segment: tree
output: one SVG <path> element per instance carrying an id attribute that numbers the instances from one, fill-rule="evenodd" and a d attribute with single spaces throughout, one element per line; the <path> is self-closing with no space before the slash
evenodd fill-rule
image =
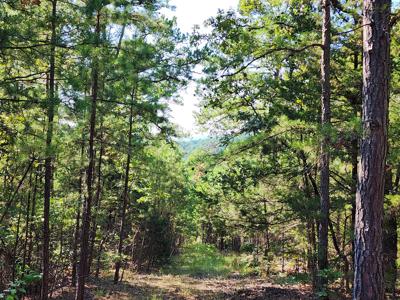
<path id="1" fill-rule="evenodd" d="M 47 124 L 46 145 L 45 172 L 44 197 L 44 208 L 43 217 L 44 221 L 43 228 L 43 274 L 42 283 L 41 300 L 47 300 L 48 298 L 49 279 L 50 248 L 50 205 L 52 182 L 52 169 L 53 155 L 52 143 L 53 135 L 54 117 L 56 106 L 55 75 L 56 38 L 57 4 L 57 0 L 52 0 L 51 28 L 50 49 L 49 83 L 48 98 Z"/>
<path id="2" fill-rule="evenodd" d="M 391 2 L 386 0 L 365 0 L 363 7 L 363 100 L 362 114 L 363 136 L 361 147 L 361 155 L 356 202 L 355 247 L 355 267 L 353 299 L 384 299 L 384 286 L 382 256 L 382 237 L 384 186 L 387 144 L 389 86 L 389 53 L 390 39 L 389 22 Z"/>
<path id="3" fill-rule="evenodd" d="M 128 151 L 126 161 L 125 173 L 124 178 L 124 185 L 122 197 L 123 204 L 122 205 L 121 220 L 118 245 L 117 255 L 121 257 L 123 250 L 123 242 L 125 237 L 126 217 L 126 212 L 128 201 L 128 187 L 129 183 L 130 169 L 132 150 L 132 140 L 133 114 L 133 108 L 136 95 L 136 90 L 132 90 L 131 101 L 129 113 L 129 120 L 128 143 Z M 121 265 L 121 261 L 122 260 L 118 259 L 115 265 L 114 283 L 118 283 L 119 279 L 119 273 Z"/>
<path id="4" fill-rule="evenodd" d="M 330 66 L 331 26 L 330 14 L 331 12 L 331 4 L 330 0 L 324 0 L 322 3 L 323 16 L 322 31 L 322 42 L 323 48 L 321 62 L 321 84 L 322 88 L 321 105 L 321 120 L 323 135 L 321 143 L 320 166 L 320 205 L 319 236 L 318 250 L 319 284 L 318 288 L 321 295 L 326 295 L 321 298 L 327 298 L 327 277 L 323 273 L 327 271 L 328 265 L 328 231 L 329 217 L 330 195 L 329 186 L 330 176 L 329 171 L 330 153 L 330 149 L 329 145 L 330 141 L 329 134 L 329 130 L 331 117 L 330 98 L 331 91 L 330 82 Z"/>
<path id="5" fill-rule="evenodd" d="M 91 220 L 91 212 L 93 193 L 93 175 L 95 159 L 94 147 L 94 143 L 96 124 L 97 103 L 99 90 L 99 63 L 97 57 L 93 57 L 92 71 L 91 94 L 91 109 L 89 125 L 89 147 L 88 149 L 89 161 L 86 172 L 86 176 L 87 196 L 84 201 L 82 219 L 81 242 L 80 260 L 79 263 L 77 287 L 75 300 L 84 300 L 85 284 L 87 274 L 88 266 L 89 237 Z M 101 7 L 95 10 L 95 31 L 94 29 L 95 50 L 99 47 L 100 43 L 101 17 Z"/>

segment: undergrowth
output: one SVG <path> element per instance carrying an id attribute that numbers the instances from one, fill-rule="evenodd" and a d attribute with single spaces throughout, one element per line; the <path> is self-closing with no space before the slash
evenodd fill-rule
<path id="1" fill-rule="evenodd" d="M 247 255 L 240 255 L 228 253 L 226 254 L 219 252 L 215 246 L 205 244 L 196 243 L 185 246 L 181 254 L 173 258 L 170 265 L 162 269 L 161 272 L 165 274 L 180 275 L 187 275 L 197 277 L 227 277 L 231 275 L 235 275 L 244 276 L 252 274 L 254 271 L 251 265 L 251 261 Z"/>

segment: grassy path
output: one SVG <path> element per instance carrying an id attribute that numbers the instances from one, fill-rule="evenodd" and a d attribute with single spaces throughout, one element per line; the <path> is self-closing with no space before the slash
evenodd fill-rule
<path id="1" fill-rule="evenodd" d="M 189 300 L 196 299 L 269 299 L 279 300 L 298 299 L 312 299 L 310 292 L 308 287 L 303 285 L 291 286 L 282 286 L 265 282 L 265 280 L 254 278 L 221 279 L 215 278 L 194 278 L 186 276 L 125 274 L 123 282 L 117 285 L 113 284 L 111 278 L 100 279 L 89 283 L 90 296 L 88 299 L 104 300 L 107 299 L 119 300 L 148 299 L 154 300 L 159 299 L 185 299 Z M 74 293 L 73 289 L 69 288 L 65 288 L 54 295 L 56 300 L 72 300 Z"/>

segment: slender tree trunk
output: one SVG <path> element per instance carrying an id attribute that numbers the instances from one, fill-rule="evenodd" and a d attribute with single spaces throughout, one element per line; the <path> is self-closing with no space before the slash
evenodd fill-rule
<path id="1" fill-rule="evenodd" d="M 34 171 L 34 169 L 30 171 L 29 180 L 29 189 L 27 197 L 26 205 L 25 220 L 25 235 L 23 251 L 22 272 L 23 270 L 24 273 L 26 264 L 28 247 L 29 236 L 30 222 L 31 204 L 32 184 L 32 175 Z"/>
<path id="2" fill-rule="evenodd" d="M 343 280 L 343 288 L 344 286 L 349 293 L 350 290 L 350 266 L 352 261 L 347 260 L 344 265 L 343 268 L 344 277 Z M 342 236 L 343 236 L 341 248 L 342 248 L 342 253 L 345 253 L 346 251 L 346 239 L 348 228 L 348 220 L 349 216 L 346 216 L 346 211 L 345 213 L 344 224 L 343 228 L 343 232 Z"/>
<path id="3" fill-rule="evenodd" d="M 12 269 L 12 278 L 13 282 L 15 280 L 16 272 L 16 267 L 18 255 L 18 247 L 20 239 L 20 232 L 21 214 L 21 210 L 19 210 L 18 215 L 16 232 L 15 239 L 15 241 L 12 254 L 12 260 L 13 264 Z"/>
<path id="4" fill-rule="evenodd" d="M 389 20 L 391 4 L 391 0 L 364 0 L 363 13 L 363 103 L 362 111 L 363 137 L 361 147 L 361 155 L 356 202 L 355 241 L 355 269 L 353 295 L 353 299 L 360 299 L 365 300 L 369 299 L 380 300 L 384 299 L 384 284 L 382 258 L 382 233 L 385 165 L 387 146 L 388 106 L 389 94 L 389 51 L 390 41 Z"/>
<path id="5" fill-rule="evenodd" d="M 307 268 L 309 273 L 311 277 L 312 287 L 314 291 L 316 287 L 316 274 L 315 253 L 315 247 L 314 249 L 315 242 L 314 221 L 315 220 L 312 220 L 307 222 L 307 238 L 308 242 L 307 249 Z"/>
<path id="6" fill-rule="evenodd" d="M 131 157 L 132 145 L 132 138 L 133 116 L 133 109 L 134 93 L 132 93 L 132 100 L 130 108 L 129 126 L 128 141 L 128 150 L 125 171 L 124 187 L 123 198 L 123 202 L 121 214 L 121 220 L 119 236 L 118 251 L 118 258 L 115 265 L 114 284 L 118 283 L 119 279 L 119 273 L 121 265 L 121 258 L 123 250 L 123 243 L 125 236 L 126 211 L 127 207 L 128 197 L 128 189 L 129 177 Z"/>
<path id="7" fill-rule="evenodd" d="M 84 300 L 85 285 L 88 262 L 89 239 L 91 216 L 91 210 L 93 194 L 93 172 L 95 159 L 94 146 L 94 142 L 96 122 L 97 99 L 98 91 L 98 84 L 99 74 L 97 58 L 94 59 L 92 78 L 92 98 L 90 122 L 89 143 L 89 148 L 88 152 L 89 156 L 89 162 L 87 170 L 87 196 L 84 203 L 84 207 L 82 219 L 81 242 L 80 261 L 79 263 L 78 280 L 76 295 L 76 300 Z M 100 11 L 97 11 L 97 17 L 95 29 L 96 39 L 96 49 L 99 45 L 100 33 Z"/>
<path id="8" fill-rule="evenodd" d="M 103 246 L 105 242 L 105 239 L 102 239 L 100 242 L 98 251 L 97 255 L 96 266 L 95 277 L 98 278 L 100 274 L 101 261 L 101 257 L 103 249 Z"/>
<path id="9" fill-rule="evenodd" d="M 317 286 L 317 279 L 316 252 L 315 228 L 314 223 L 314 218 L 312 218 L 307 221 L 307 238 L 308 242 L 307 249 L 307 269 L 311 277 L 312 287 L 313 291 L 315 291 Z M 307 163 L 307 158 L 304 152 L 300 150 L 300 158 L 302 162 L 304 175 L 303 173 L 304 193 L 310 200 L 313 196 L 311 188 L 313 188 L 315 197 L 319 197 L 319 193 L 318 188 L 310 173 L 309 167 Z M 312 186 L 310 186 L 310 180 Z M 303 140 L 303 137 L 300 138 Z"/>
<path id="10" fill-rule="evenodd" d="M 20 180 L 18 184 L 16 189 L 10 195 L 8 200 L 6 204 L 5 203 L 4 211 L 0 218 L 0 225 L 8 214 L 8 211 L 11 207 L 16 197 L 26 178 L 29 173 L 30 170 L 33 165 L 35 158 L 32 158 L 29 164 L 26 169 L 24 174 Z M 12 184 L 14 183 L 10 182 L 10 186 L 12 186 Z M 13 188 L 10 188 L 10 192 L 12 189 Z"/>
<path id="11" fill-rule="evenodd" d="M 48 300 L 49 283 L 50 245 L 50 226 L 49 222 L 50 214 L 50 203 L 52 184 L 52 166 L 53 156 L 52 145 L 54 118 L 56 102 L 55 95 L 55 66 L 56 44 L 56 36 L 57 0 L 52 0 L 51 31 L 50 61 L 49 89 L 48 94 L 47 113 L 48 121 L 47 125 L 46 146 L 45 171 L 44 200 L 44 208 L 43 217 L 44 221 L 43 226 L 43 255 L 42 259 L 43 269 L 42 281 L 41 300 Z"/>
<path id="12" fill-rule="evenodd" d="M 321 121 L 324 131 L 321 143 L 320 166 L 320 220 L 319 229 L 318 252 L 318 268 L 319 272 L 318 277 L 318 291 L 327 291 L 327 278 L 321 273 L 328 268 L 328 234 L 329 212 L 330 201 L 329 196 L 329 163 L 330 159 L 329 148 L 329 133 L 327 133 L 327 128 L 330 124 L 331 115 L 330 102 L 331 87 L 330 86 L 330 56 L 331 32 L 330 7 L 331 5 L 330 0 L 323 0 L 322 3 L 323 14 L 322 35 L 322 39 L 323 49 L 321 61 L 321 84 L 322 88 L 321 107 Z M 325 300 L 328 297 L 322 296 Z"/>
<path id="13" fill-rule="evenodd" d="M 35 174 L 35 179 L 33 189 L 32 199 L 31 220 L 34 220 L 36 213 L 36 200 L 38 181 L 40 168 L 37 168 Z M 33 234 L 35 231 L 35 222 L 31 222 L 31 224 L 29 230 L 29 241 L 28 248 L 27 261 L 27 265 L 31 264 L 33 248 Z"/>
<path id="14" fill-rule="evenodd" d="M 104 152 L 103 135 L 102 131 L 103 129 L 103 125 L 101 121 L 100 128 L 100 148 L 98 161 L 97 172 L 97 177 L 96 188 L 95 201 L 94 203 L 95 207 L 95 211 L 99 212 L 101 208 L 100 206 L 101 202 L 102 182 L 102 165 Z M 94 251 L 94 247 L 96 242 L 97 222 L 98 214 L 95 214 L 92 221 L 92 226 L 90 236 L 90 245 L 88 269 L 88 275 L 89 275 L 93 259 Z"/>
<path id="15" fill-rule="evenodd" d="M 353 197 L 354 197 L 351 204 L 352 204 L 351 213 L 351 227 L 354 232 L 355 226 L 356 206 L 356 195 L 357 191 L 358 163 L 358 140 L 355 136 L 351 142 L 351 150 L 352 172 L 352 181 L 354 186 L 352 190 Z M 355 260 L 355 244 L 354 233 L 353 233 L 351 237 L 352 245 L 352 254 L 351 252 L 353 268 L 354 270 Z"/>
<path id="16" fill-rule="evenodd" d="M 71 281 L 71 285 L 75 287 L 76 286 L 77 278 L 78 255 L 79 235 L 80 223 L 81 213 L 83 194 L 83 185 L 84 169 L 81 169 L 79 179 L 79 193 L 76 210 L 75 230 L 74 233 L 74 240 L 72 256 L 72 268 Z M 81 156 L 80 161 L 83 165 L 84 149 L 85 145 L 84 140 L 84 134 L 82 134 L 81 149 Z"/>

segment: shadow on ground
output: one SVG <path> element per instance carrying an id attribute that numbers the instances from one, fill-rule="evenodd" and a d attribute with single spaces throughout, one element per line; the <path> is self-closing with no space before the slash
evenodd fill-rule
<path id="1" fill-rule="evenodd" d="M 229 299 L 233 300 L 250 299 L 255 300 L 268 299 L 279 300 L 312 299 L 310 291 L 308 287 L 303 285 L 293 286 L 280 286 L 267 283 L 263 280 L 254 278 L 228 279 L 208 278 L 194 278 L 186 276 L 156 275 L 146 275 L 128 274 L 123 281 L 117 285 L 113 284 L 111 277 L 89 281 L 87 299 L 100 300 L 112 299 L 119 300 L 125 300 L 148 299 L 153 300 L 164 299 L 191 300 L 197 299 L 201 300 L 222 299 Z M 53 295 L 53 299 L 62 300 L 74 300 L 74 290 L 71 288 L 64 288 Z"/>

